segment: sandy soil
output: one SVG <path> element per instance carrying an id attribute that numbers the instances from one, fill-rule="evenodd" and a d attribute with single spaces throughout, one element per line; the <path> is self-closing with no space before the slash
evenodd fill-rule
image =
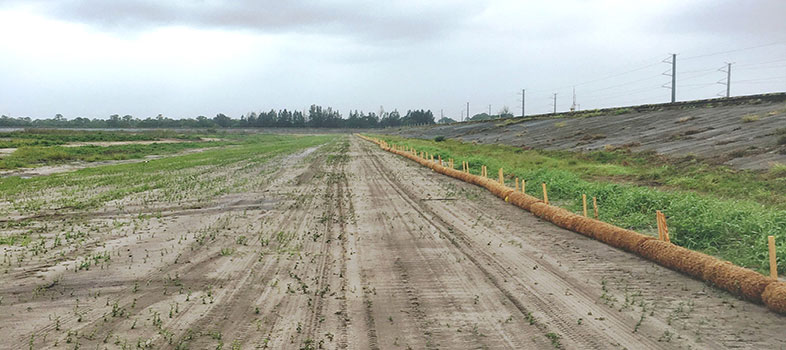
<path id="1" fill-rule="evenodd" d="M 0 345 L 1 349 L 40 348 L 174 348 L 205 349 L 209 348 L 334 349 L 466 349 L 471 348 L 552 349 L 556 346 L 569 349 L 746 348 L 775 349 L 785 345 L 786 335 L 782 331 L 785 318 L 706 285 L 574 233 L 556 227 L 498 199 L 479 188 L 437 174 L 358 139 L 347 137 L 345 142 L 314 149 L 254 168 L 212 169 L 216 180 L 243 182 L 244 177 L 265 178 L 247 189 L 213 198 L 209 203 L 172 207 L 167 203 L 136 205 L 133 199 L 93 215 L 39 217 L 31 224 L 46 235 L 56 232 L 82 233 L 76 244 L 61 244 L 31 256 L 6 247 L 0 278 L 0 331 L 10 335 Z M 78 269 L 86 261 L 100 261 L 87 269 Z"/>
<path id="2" fill-rule="evenodd" d="M 539 149 L 583 151 L 604 149 L 608 147 L 624 147 L 636 151 L 651 151 L 674 157 L 694 156 L 715 163 L 721 163 L 740 169 L 767 169 L 778 163 L 786 165 L 786 145 L 779 145 L 778 140 L 782 135 L 776 131 L 786 127 L 786 94 L 779 97 L 768 100 L 738 98 L 738 103 L 723 105 L 718 101 L 711 101 L 702 105 L 665 105 L 640 111 L 632 110 L 623 113 L 611 112 L 604 115 L 580 118 L 555 118 L 528 120 L 492 121 L 423 127 L 388 129 L 381 131 L 408 137 L 432 139 L 438 136 L 485 144 L 502 144 Z"/>

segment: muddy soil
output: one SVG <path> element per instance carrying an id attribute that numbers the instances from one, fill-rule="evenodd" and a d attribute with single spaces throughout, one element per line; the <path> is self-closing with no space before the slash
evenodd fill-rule
<path id="1" fill-rule="evenodd" d="M 0 345 L 1 349 L 98 348 L 205 349 L 209 348 L 332 349 L 554 349 L 663 349 L 781 348 L 786 342 L 783 326 L 786 319 L 761 306 L 742 301 L 709 286 L 541 220 L 471 185 L 446 177 L 348 135 L 337 142 L 243 170 L 248 177 L 265 178 L 250 188 L 218 196 L 198 207 L 171 208 L 165 203 L 136 206 L 128 200 L 118 212 L 106 207 L 96 216 L 40 217 L 29 225 L 46 228 L 41 235 L 67 231 L 78 237 L 29 255 L 6 245 L 0 272 L 0 332 L 10 335 Z M 242 181 L 232 169 L 214 169 L 216 181 Z"/>
<path id="2" fill-rule="evenodd" d="M 740 169 L 767 169 L 778 163 L 786 165 L 786 146 L 779 143 L 786 131 L 786 94 L 765 100 L 754 98 L 740 99 L 739 103 L 724 105 L 720 102 L 710 102 L 698 105 L 663 106 L 639 111 L 632 109 L 611 111 L 594 116 L 579 118 L 565 118 L 516 119 L 424 127 L 386 129 L 382 132 L 408 137 L 431 139 L 440 136 L 484 144 L 501 144 L 539 149 L 583 151 L 622 147 L 637 151 L 652 151 L 672 157 L 694 156 L 715 163 L 721 163 Z"/>

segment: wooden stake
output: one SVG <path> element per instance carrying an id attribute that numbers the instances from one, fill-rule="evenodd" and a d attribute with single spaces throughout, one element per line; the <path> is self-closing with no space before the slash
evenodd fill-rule
<path id="1" fill-rule="evenodd" d="M 770 269 L 770 276 L 775 279 L 779 278 L 778 277 L 777 266 L 776 256 L 775 243 L 775 237 L 771 235 L 768 238 L 769 255 Z"/>
<path id="2" fill-rule="evenodd" d="M 664 240 L 663 230 L 662 225 L 662 219 L 661 217 L 662 213 L 658 210 L 656 210 L 656 221 L 658 233 L 658 240 Z"/>
<path id="3" fill-rule="evenodd" d="M 521 189 L 522 193 L 525 193 L 526 191 L 526 182 L 523 178 L 521 181 Z"/>
<path id="4" fill-rule="evenodd" d="M 543 200 L 546 205 L 548 205 L 549 204 L 547 192 L 546 186 L 545 182 L 543 183 L 542 184 L 543 196 Z"/>
<path id="5" fill-rule="evenodd" d="M 665 215 L 661 213 L 661 220 L 663 232 L 663 238 L 665 242 L 670 243 L 670 239 L 669 235 L 668 228 L 666 220 Z"/>
<path id="6" fill-rule="evenodd" d="M 587 199 L 586 194 L 582 194 L 583 209 L 583 213 L 584 217 L 587 217 Z"/>
<path id="7" fill-rule="evenodd" d="M 503 168 L 499 168 L 499 183 L 502 185 L 504 185 Z"/>
<path id="8" fill-rule="evenodd" d="M 517 176 L 515 179 L 515 191 L 518 192 L 520 188 L 519 183 L 519 179 Z"/>
<path id="9" fill-rule="evenodd" d="M 596 220 L 599 219 L 599 216 L 597 202 L 596 197 L 593 197 L 593 203 L 594 213 L 594 217 Z"/>

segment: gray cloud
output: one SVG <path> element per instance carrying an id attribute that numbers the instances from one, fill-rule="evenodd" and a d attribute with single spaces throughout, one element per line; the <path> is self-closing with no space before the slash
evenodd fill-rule
<path id="1" fill-rule="evenodd" d="M 384 2 L 371 2 L 365 4 L 347 1 L 291 1 L 269 0 L 265 1 L 243 0 L 231 1 L 209 0 L 178 0 L 166 1 L 144 0 L 112 1 L 100 0 L 12 0 L 0 2 L 2 4 L 34 3 L 40 6 L 40 10 L 51 17 L 94 25 L 110 31 L 137 31 L 159 26 L 176 25 L 199 28 L 223 28 L 272 33 L 286 33 L 344 35 L 368 41 L 399 41 L 426 40 L 440 37 L 482 10 L 483 2 L 471 2 L 436 1 L 430 2 L 408 1 L 392 3 Z"/>
<path id="2" fill-rule="evenodd" d="M 786 44 L 739 50 L 773 42 L 786 43 L 786 23 L 779 18 L 786 12 L 786 1 L 666 0 L 619 1 L 609 0 L 563 0 L 543 2 L 514 0 L 414 0 L 373 2 L 352 0 L 307 1 L 191 0 L 0 0 L 3 30 L 18 31 L 17 35 L 0 37 L 0 92 L 1 113 L 16 115 L 50 116 L 60 112 L 68 116 L 104 116 L 111 114 L 190 116 L 222 112 L 236 116 L 249 110 L 276 108 L 303 108 L 314 102 L 342 109 L 429 108 L 457 119 L 469 101 L 473 112 L 521 104 L 516 93 L 527 87 L 527 113 L 551 111 L 552 93 L 559 93 L 558 109 L 569 107 L 573 84 L 594 81 L 577 86 L 578 103 L 584 108 L 667 101 L 670 93 L 660 86 L 669 80 L 660 74 L 669 67 L 660 61 L 670 52 L 678 53 L 679 100 L 714 97 L 723 74 L 714 70 L 725 62 L 736 62 L 732 95 L 782 90 L 784 80 L 759 80 L 784 76 L 783 67 L 760 64 L 786 57 Z M 176 30 L 157 30 L 169 26 L 183 27 Z M 681 74 L 700 69 L 700 74 Z"/>
<path id="3" fill-rule="evenodd" d="M 772 39 L 786 40 L 786 22 L 784 18 L 786 11 L 786 1 L 780 0 L 735 1 L 729 0 L 703 0 L 694 2 L 685 2 L 675 11 L 661 14 L 662 18 L 653 23 L 652 29 L 656 30 L 655 26 L 666 32 L 684 34 L 693 33 L 718 37 L 723 35 L 754 38 L 761 37 Z"/>

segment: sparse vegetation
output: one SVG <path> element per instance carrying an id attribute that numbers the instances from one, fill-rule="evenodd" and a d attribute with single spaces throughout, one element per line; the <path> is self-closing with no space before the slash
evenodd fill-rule
<path id="1" fill-rule="evenodd" d="M 755 114 L 749 114 L 741 117 L 741 121 L 745 123 L 748 123 L 758 121 L 760 120 L 760 116 Z"/>

